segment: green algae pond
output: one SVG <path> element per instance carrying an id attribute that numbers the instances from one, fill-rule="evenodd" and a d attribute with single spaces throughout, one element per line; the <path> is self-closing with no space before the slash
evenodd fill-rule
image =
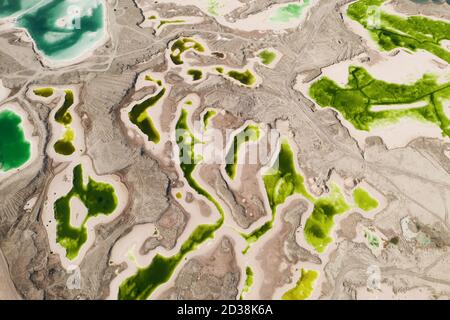
<path id="1" fill-rule="evenodd" d="M 172 62 L 176 65 L 182 65 L 184 62 L 182 58 L 183 54 L 187 51 L 192 50 L 196 52 L 201 53 L 205 52 L 205 48 L 197 41 L 191 38 L 183 38 L 177 40 L 171 45 L 170 50 L 171 50 L 170 57 Z"/>
<path id="2" fill-rule="evenodd" d="M 388 0 L 360 0 L 348 6 L 347 15 L 367 29 L 373 40 L 378 44 L 381 49 L 388 51 L 397 48 L 404 48 L 413 51 L 421 49 L 425 50 L 450 63 L 450 52 L 441 45 L 441 40 L 450 40 L 450 23 L 421 16 L 404 17 L 388 13 L 379 8 Z"/>
<path id="3" fill-rule="evenodd" d="M 49 88 L 38 88 L 33 90 L 34 94 L 37 96 L 45 98 L 51 97 L 54 93 L 55 90 L 53 88 L 47 87 Z"/>
<path id="4" fill-rule="evenodd" d="M 266 223 L 249 234 L 240 234 L 246 239 L 248 246 L 243 252 L 245 254 L 254 243 L 273 227 L 277 211 L 277 207 L 285 202 L 290 197 L 296 194 L 302 196 L 314 205 L 313 210 L 311 214 L 306 221 L 304 229 L 304 236 L 306 241 L 315 248 L 318 253 L 323 252 L 332 240 L 330 234 L 334 226 L 334 217 L 343 214 L 353 207 L 346 200 L 340 188 L 335 184 L 331 185 L 330 192 L 318 198 L 313 197 L 307 190 L 303 176 L 296 171 L 294 154 L 287 139 L 284 139 L 281 144 L 278 157 L 273 166 L 262 175 L 267 197 L 272 213 L 271 220 Z M 365 208 L 369 211 L 373 209 L 374 203 L 367 198 L 371 195 L 368 195 L 363 198 L 370 203 Z M 356 196 L 361 198 L 361 191 L 356 190 Z M 354 202 L 361 201 L 360 198 Z"/>
<path id="5" fill-rule="evenodd" d="M 379 204 L 377 200 L 370 195 L 367 191 L 360 187 L 354 189 L 353 193 L 353 197 L 357 207 L 367 212 L 372 210 L 378 207 Z"/>
<path id="6" fill-rule="evenodd" d="M 209 125 L 210 120 L 215 116 L 217 115 L 217 111 L 211 109 L 206 112 L 203 117 L 203 124 L 205 129 L 207 129 Z"/>
<path id="7" fill-rule="evenodd" d="M 92 218 L 101 215 L 109 215 L 114 212 L 118 204 L 118 198 L 113 187 L 109 184 L 95 181 L 90 177 L 86 186 L 83 181 L 83 170 L 81 164 L 74 167 L 73 174 L 72 189 L 64 196 L 56 200 L 54 204 L 54 214 L 56 221 L 56 240 L 62 247 L 66 249 L 66 257 L 71 260 L 75 259 L 83 245 L 87 240 L 88 236 L 86 226 L 87 221 Z M 70 202 L 72 198 L 76 198 L 80 200 L 87 209 L 87 215 L 79 228 L 73 227 L 70 222 L 71 210 Z"/>
<path id="8" fill-rule="evenodd" d="M 154 79 L 152 76 L 148 75 L 146 75 L 145 78 L 146 81 L 149 81 L 154 83 L 161 87 L 162 85 L 162 80 L 158 79 Z"/>
<path id="9" fill-rule="evenodd" d="M 26 140 L 25 134 L 22 125 L 22 117 L 9 109 L 4 110 L 0 111 L 0 172 L 7 172 L 14 169 L 17 169 L 24 165 L 31 157 L 31 143 Z"/>
<path id="10" fill-rule="evenodd" d="M 305 240 L 314 247 L 317 252 L 322 253 L 333 239 L 330 234 L 334 225 L 334 217 L 348 211 L 351 207 L 347 202 L 339 187 L 334 184 L 331 187 L 330 194 L 320 198 L 315 201 L 313 211 L 306 221 L 304 229 Z"/>
<path id="11" fill-rule="evenodd" d="M 242 291 L 240 296 L 240 300 L 242 300 L 244 299 L 244 295 L 249 292 L 254 282 L 254 273 L 252 269 L 252 268 L 247 266 L 246 269 L 246 277 L 243 290 Z"/>
<path id="12" fill-rule="evenodd" d="M 186 20 L 180 19 L 171 19 L 173 20 L 167 19 L 161 19 L 156 16 L 157 15 L 153 15 L 147 18 L 150 20 L 156 20 L 160 23 L 156 26 L 156 30 L 159 30 L 163 28 L 164 26 L 172 24 L 181 24 L 186 23 Z"/>
<path id="13" fill-rule="evenodd" d="M 287 140 L 284 140 L 281 144 L 277 160 L 271 168 L 264 173 L 263 180 L 272 213 L 272 219 L 251 233 L 242 235 L 247 241 L 249 245 L 244 251 L 244 254 L 249 249 L 250 245 L 254 243 L 268 231 L 272 228 L 275 220 L 277 207 L 285 202 L 288 197 L 295 194 L 300 194 L 310 201 L 314 201 L 314 199 L 307 191 L 305 185 L 303 176 L 296 171 L 294 156 L 293 152 Z"/>
<path id="14" fill-rule="evenodd" d="M 314 289 L 314 284 L 320 274 L 314 270 L 308 270 L 302 269 L 300 278 L 296 284 L 296 286 L 288 291 L 282 295 L 282 300 L 305 300 L 310 297 Z"/>
<path id="15" fill-rule="evenodd" d="M 75 136 L 74 130 L 71 126 L 73 118 L 69 110 L 74 104 L 74 94 L 72 90 L 65 90 L 64 92 L 65 94 L 63 104 L 56 112 L 54 118 L 56 122 L 65 127 L 65 131 L 63 137 L 57 141 L 54 145 L 54 149 L 56 153 L 67 156 L 72 155 L 75 151 L 75 147 L 73 143 Z M 44 89 L 41 93 L 47 94 L 50 93 L 50 90 Z"/>
<path id="16" fill-rule="evenodd" d="M 103 1 L 91 1 L 85 0 L 77 1 L 75 5 L 71 0 L 24 1 L 1 1 L 0 6 L 1 16 L 8 17 L 8 12 L 12 15 L 17 15 L 17 26 L 26 29 L 34 42 L 38 51 L 51 61 L 71 60 L 79 57 L 88 51 L 94 49 L 103 38 L 105 38 L 107 33 L 104 21 L 105 10 Z"/>
<path id="17" fill-rule="evenodd" d="M 123 300 L 143 300 L 148 299 L 153 292 L 161 285 L 169 280 L 178 265 L 188 253 L 197 249 L 199 245 L 209 239 L 213 239 L 215 232 L 224 224 L 224 211 L 218 202 L 204 189 L 203 189 L 193 177 L 193 173 L 197 165 L 201 159 L 194 151 L 195 144 L 200 142 L 193 134 L 190 129 L 188 123 L 188 112 L 183 108 L 180 117 L 176 125 L 177 135 L 177 143 L 179 150 L 180 166 L 184 176 L 190 187 L 210 201 L 217 209 L 221 217 L 214 224 L 205 224 L 197 226 L 186 241 L 182 244 L 180 250 L 177 254 L 170 257 L 165 257 L 159 254 L 154 257 L 152 261 L 147 267 L 139 268 L 137 272 L 132 276 L 123 281 L 119 287 L 118 299 Z"/>
<path id="18" fill-rule="evenodd" d="M 265 66 L 270 65 L 274 62 L 277 57 L 277 54 L 274 52 L 267 49 L 263 49 L 258 55 L 259 58 L 262 64 L 267 65 Z"/>
<path id="19" fill-rule="evenodd" d="M 148 140 L 156 144 L 160 143 L 160 135 L 154 124 L 152 118 L 148 115 L 148 110 L 156 105 L 164 96 L 166 92 L 166 88 L 161 88 L 156 94 L 146 99 L 142 102 L 134 105 L 129 113 L 129 117 L 130 121 L 140 129 L 142 133 L 146 135 Z M 148 78 L 145 79 L 149 80 Z"/>
<path id="20" fill-rule="evenodd" d="M 426 74 L 420 79 L 413 83 L 404 85 L 389 83 L 375 79 L 363 67 L 350 66 L 347 86 L 342 87 L 332 80 L 326 77 L 321 78 L 310 86 L 309 95 L 320 107 L 332 107 L 341 113 L 343 117 L 359 130 L 370 131 L 372 125 L 387 124 L 392 124 L 405 117 L 416 119 L 420 121 L 430 122 L 441 128 L 443 136 L 450 136 L 450 121 L 445 112 L 443 103 L 450 98 L 450 82 L 439 84 L 435 75 Z M 415 108 L 395 109 L 397 105 L 413 104 L 422 101 L 426 106 Z M 392 105 L 392 110 L 373 111 L 372 108 L 378 105 Z"/>
<path id="21" fill-rule="evenodd" d="M 260 131 L 258 126 L 254 125 L 248 125 L 245 129 L 237 134 L 234 138 L 231 146 L 228 152 L 225 160 L 226 160 L 225 170 L 228 176 L 233 180 L 236 175 L 238 160 L 238 154 L 241 147 L 245 144 L 249 142 L 255 142 L 259 140 L 260 136 Z"/>
<path id="22" fill-rule="evenodd" d="M 228 76 L 233 79 L 246 86 L 251 86 L 255 84 L 256 82 L 256 78 L 253 73 L 249 70 L 246 70 L 242 72 L 240 71 L 235 70 L 231 70 L 227 72 L 227 76 Z"/>
<path id="23" fill-rule="evenodd" d="M 188 75 L 191 76 L 193 81 L 197 81 L 202 79 L 203 77 L 203 72 L 201 70 L 195 69 L 189 69 L 187 72 Z"/>

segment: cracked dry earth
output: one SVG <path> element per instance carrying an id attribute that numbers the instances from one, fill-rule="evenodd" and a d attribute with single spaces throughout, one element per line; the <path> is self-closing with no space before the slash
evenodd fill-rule
<path id="1" fill-rule="evenodd" d="M 450 220 L 450 142 L 449 138 L 450 96 L 447 86 L 450 76 L 450 4 L 418 3 L 408 0 L 316 0 L 307 1 L 273 0 L 193 1 L 110 0 L 100 2 L 104 29 L 74 40 L 81 43 L 71 46 L 57 37 L 46 43 L 21 21 L 32 21 L 36 6 L 11 12 L 0 3 L 0 299 L 431 299 L 450 298 Z M 361 67 L 383 84 L 412 85 L 429 73 L 441 87 L 424 102 L 434 106 L 437 114 L 433 120 L 404 115 L 363 128 L 354 124 L 366 121 L 367 113 L 349 119 L 352 97 L 345 97 L 342 109 L 336 94 L 328 106 L 310 88 L 328 77 L 340 87 L 350 84 L 349 66 Z M 380 10 L 381 29 L 384 15 L 424 18 L 443 22 L 436 49 L 403 47 L 383 48 L 363 25 L 348 15 L 357 4 L 368 4 Z M 384 101 L 376 107 L 419 111 L 418 101 Z M 62 9 L 54 25 L 62 29 L 72 17 Z M 21 153 L 20 146 L 28 152 L 27 160 L 15 165 L 11 155 Z M 255 134 L 236 147 L 237 136 L 253 129 Z M 390 88 L 379 86 L 376 93 L 388 95 Z M 14 115 L 21 122 L 16 126 L 6 123 Z M 53 46 L 68 45 L 62 56 Z M 77 183 L 77 168 L 82 168 L 81 183 Z M 236 164 L 227 168 L 234 151 Z M 418 30 L 410 33 L 424 41 Z M 316 277 L 309 283 L 307 273 Z M 155 260 L 161 263 L 155 273 Z M 306 295 L 295 293 L 300 288 Z"/>

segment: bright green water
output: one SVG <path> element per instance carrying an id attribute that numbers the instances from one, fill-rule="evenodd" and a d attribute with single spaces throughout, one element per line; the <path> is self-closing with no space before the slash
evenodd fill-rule
<path id="1" fill-rule="evenodd" d="M 292 3 L 285 6 L 279 8 L 276 12 L 270 19 L 271 20 L 277 22 L 288 22 L 293 19 L 298 19 L 302 14 L 304 10 L 304 9 L 308 7 L 310 3 L 310 0 L 304 0 L 302 4 Z"/>
<path id="2" fill-rule="evenodd" d="M 348 82 L 346 86 L 342 87 L 329 78 L 324 77 L 312 84 L 309 91 L 310 96 L 322 107 L 332 107 L 339 111 L 345 119 L 352 123 L 354 127 L 360 130 L 370 131 L 373 126 L 396 123 L 402 118 L 407 117 L 430 122 L 441 128 L 443 136 L 450 136 L 450 120 L 446 115 L 444 108 L 445 101 L 450 99 L 450 82 L 440 84 L 434 75 L 426 74 L 416 82 L 402 85 L 375 79 L 363 67 L 351 66 L 349 70 Z M 423 101 L 425 107 L 397 109 L 396 105 L 412 104 Z M 393 110 L 372 111 L 372 107 L 379 105 L 392 105 Z"/>
<path id="3" fill-rule="evenodd" d="M 247 86 L 251 86 L 256 83 L 256 78 L 250 70 L 245 70 L 244 72 L 233 70 L 231 70 L 227 72 L 228 76 L 236 80 L 242 84 Z"/>
<path id="4" fill-rule="evenodd" d="M 252 269 L 252 268 L 247 266 L 246 269 L 246 277 L 245 284 L 240 296 L 240 300 L 243 300 L 244 298 L 244 294 L 250 291 L 251 288 L 254 282 L 254 273 Z"/>
<path id="5" fill-rule="evenodd" d="M 177 135 L 177 142 L 179 150 L 180 165 L 185 178 L 190 186 L 198 193 L 212 202 L 219 212 L 221 216 L 215 223 L 199 225 L 182 245 L 180 251 L 173 256 L 167 257 L 157 254 L 152 261 L 147 267 L 141 268 L 132 276 L 128 278 L 120 285 L 119 290 L 118 299 L 123 300 L 143 300 L 148 299 L 153 292 L 162 284 L 168 281 L 179 264 L 188 253 L 197 249 L 198 246 L 205 241 L 214 237 L 215 231 L 219 229 L 223 224 L 224 220 L 224 211 L 218 202 L 204 189 L 199 184 L 192 176 L 197 164 L 202 158 L 194 153 L 194 145 L 200 141 L 195 138 L 188 125 L 188 113 L 184 108 L 176 125 Z"/>
<path id="6" fill-rule="evenodd" d="M 258 56 L 261 60 L 261 64 L 262 63 L 265 65 L 270 65 L 276 58 L 276 53 L 267 49 L 265 49 L 258 54 Z"/>
<path id="7" fill-rule="evenodd" d="M 361 0 L 350 5 L 347 12 L 348 16 L 352 19 L 358 22 L 367 29 L 374 40 L 383 50 L 390 50 L 401 47 L 414 51 L 421 49 L 426 50 L 435 55 L 450 63 L 450 52 L 441 45 L 442 40 L 450 40 L 450 23 L 419 16 L 411 16 L 406 18 L 383 11 L 380 7 L 387 0 Z"/>
<path id="8" fill-rule="evenodd" d="M 134 105 L 132 109 L 129 113 L 129 117 L 130 121 L 134 124 L 147 136 L 148 140 L 156 144 L 160 143 L 160 135 L 154 124 L 153 120 L 148 113 L 148 109 L 154 107 L 164 96 L 166 92 L 166 88 L 161 88 L 159 92 L 140 103 Z M 150 81 L 149 78 L 146 79 Z"/>
<path id="9" fill-rule="evenodd" d="M 244 130 L 240 132 L 234 137 L 232 145 L 229 150 L 226 157 L 226 163 L 225 170 L 228 176 L 233 180 L 236 174 L 238 161 L 238 154 L 240 149 L 242 145 L 249 142 L 253 142 L 258 140 L 260 136 L 260 131 L 258 126 L 252 125 L 248 125 Z"/>
<path id="10" fill-rule="evenodd" d="M 111 185 L 105 183 L 97 182 L 90 177 L 87 186 L 83 182 L 83 170 L 80 164 L 73 169 L 73 186 L 68 194 L 56 200 L 54 204 L 55 219 L 57 224 L 56 239 L 59 244 L 66 249 L 66 257 L 72 260 L 76 258 L 82 246 L 87 240 L 87 233 L 86 224 L 89 219 L 101 215 L 110 215 L 116 208 L 118 203 L 118 199 L 114 189 Z M 73 227 L 70 223 L 71 211 L 70 202 L 73 197 L 78 198 L 86 207 L 88 210 L 86 217 L 80 227 Z"/>
<path id="11" fill-rule="evenodd" d="M 241 234 L 247 241 L 249 245 L 244 251 L 245 254 L 250 247 L 250 246 L 272 228 L 276 215 L 277 207 L 285 202 L 287 198 L 295 194 L 303 195 L 304 197 L 313 202 L 314 198 L 307 192 L 302 175 L 296 171 L 295 165 L 294 154 L 287 140 L 284 140 L 281 145 L 278 157 L 272 168 L 267 171 L 263 176 L 263 180 L 269 202 L 272 212 L 272 217 L 270 221 L 249 234 Z"/>
<path id="12" fill-rule="evenodd" d="M 301 276 L 297 283 L 295 287 L 289 290 L 282 295 L 282 300 L 306 300 L 310 296 L 314 289 L 314 284 L 318 277 L 318 272 L 314 270 L 307 270 L 301 269 Z"/>
<path id="13" fill-rule="evenodd" d="M 21 124 L 22 120 L 20 116 L 13 112 L 8 110 L 0 111 L 0 170 L 5 172 L 10 170 L 19 168 L 29 160 L 31 156 L 31 144 L 25 138 L 24 132 Z"/>
<path id="14" fill-rule="evenodd" d="M 71 125 L 73 119 L 71 114 L 69 110 L 72 106 L 74 102 L 74 94 L 72 90 L 65 90 L 64 93 L 65 93 L 63 105 L 56 111 L 54 120 L 63 126 L 65 130 L 62 137 L 55 143 L 54 148 L 55 152 L 59 154 L 68 156 L 73 154 L 75 151 L 75 147 L 73 143 L 75 137 L 75 133 Z"/>
<path id="15" fill-rule="evenodd" d="M 170 57 L 172 61 L 175 65 L 181 65 L 185 62 L 182 59 L 183 54 L 187 51 L 192 50 L 201 53 L 205 52 L 205 48 L 198 42 L 191 38 L 181 38 L 174 42 L 171 47 L 171 52 Z"/>
<path id="16" fill-rule="evenodd" d="M 204 115 L 203 120 L 204 128 L 207 129 L 210 121 L 217 113 L 215 110 L 208 110 Z"/>
<path id="17" fill-rule="evenodd" d="M 378 207 L 378 201 L 370 195 L 367 191 L 360 187 L 357 187 L 353 192 L 354 201 L 359 208 L 367 212 L 372 210 Z"/>

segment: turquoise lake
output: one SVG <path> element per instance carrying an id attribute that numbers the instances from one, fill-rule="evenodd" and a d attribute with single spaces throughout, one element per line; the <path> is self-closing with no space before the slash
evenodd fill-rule
<path id="1" fill-rule="evenodd" d="M 27 141 L 21 124 L 22 120 L 21 117 L 12 111 L 8 110 L 0 111 L 0 171 L 6 172 L 13 169 L 19 168 L 29 160 L 31 156 L 31 144 Z"/>
<path id="2" fill-rule="evenodd" d="M 36 49 L 46 58 L 52 61 L 70 60 L 78 58 L 84 53 L 90 51 L 96 47 L 101 39 L 103 39 L 106 33 L 106 26 L 104 22 L 105 8 L 103 1 L 89 0 L 43 0 L 39 1 L 21 0 L 14 1 L 8 0 L 0 0 L 0 18 L 11 17 L 15 18 L 17 27 L 25 28 L 35 43 Z"/>

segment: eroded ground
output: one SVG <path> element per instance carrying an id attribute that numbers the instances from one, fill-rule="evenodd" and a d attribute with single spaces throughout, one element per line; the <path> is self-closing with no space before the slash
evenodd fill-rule
<path id="1" fill-rule="evenodd" d="M 65 4 L 51 10 L 51 29 L 28 33 L 21 27 L 32 28 L 42 7 L 31 3 L 15 8 L 5 4 L 0 19 L 0 248 L 0 299 L 448 299 L 450 292 L 448 269 L 450 241 L 450 65 L 450 4 L 419 4 L 409 0 L 187 1 L 103 0 L 94 8 L 83 1 L 81 11 L 65 10 Z M 77 27 L 82 29 L 82 37 L 75 36 Z"/>

